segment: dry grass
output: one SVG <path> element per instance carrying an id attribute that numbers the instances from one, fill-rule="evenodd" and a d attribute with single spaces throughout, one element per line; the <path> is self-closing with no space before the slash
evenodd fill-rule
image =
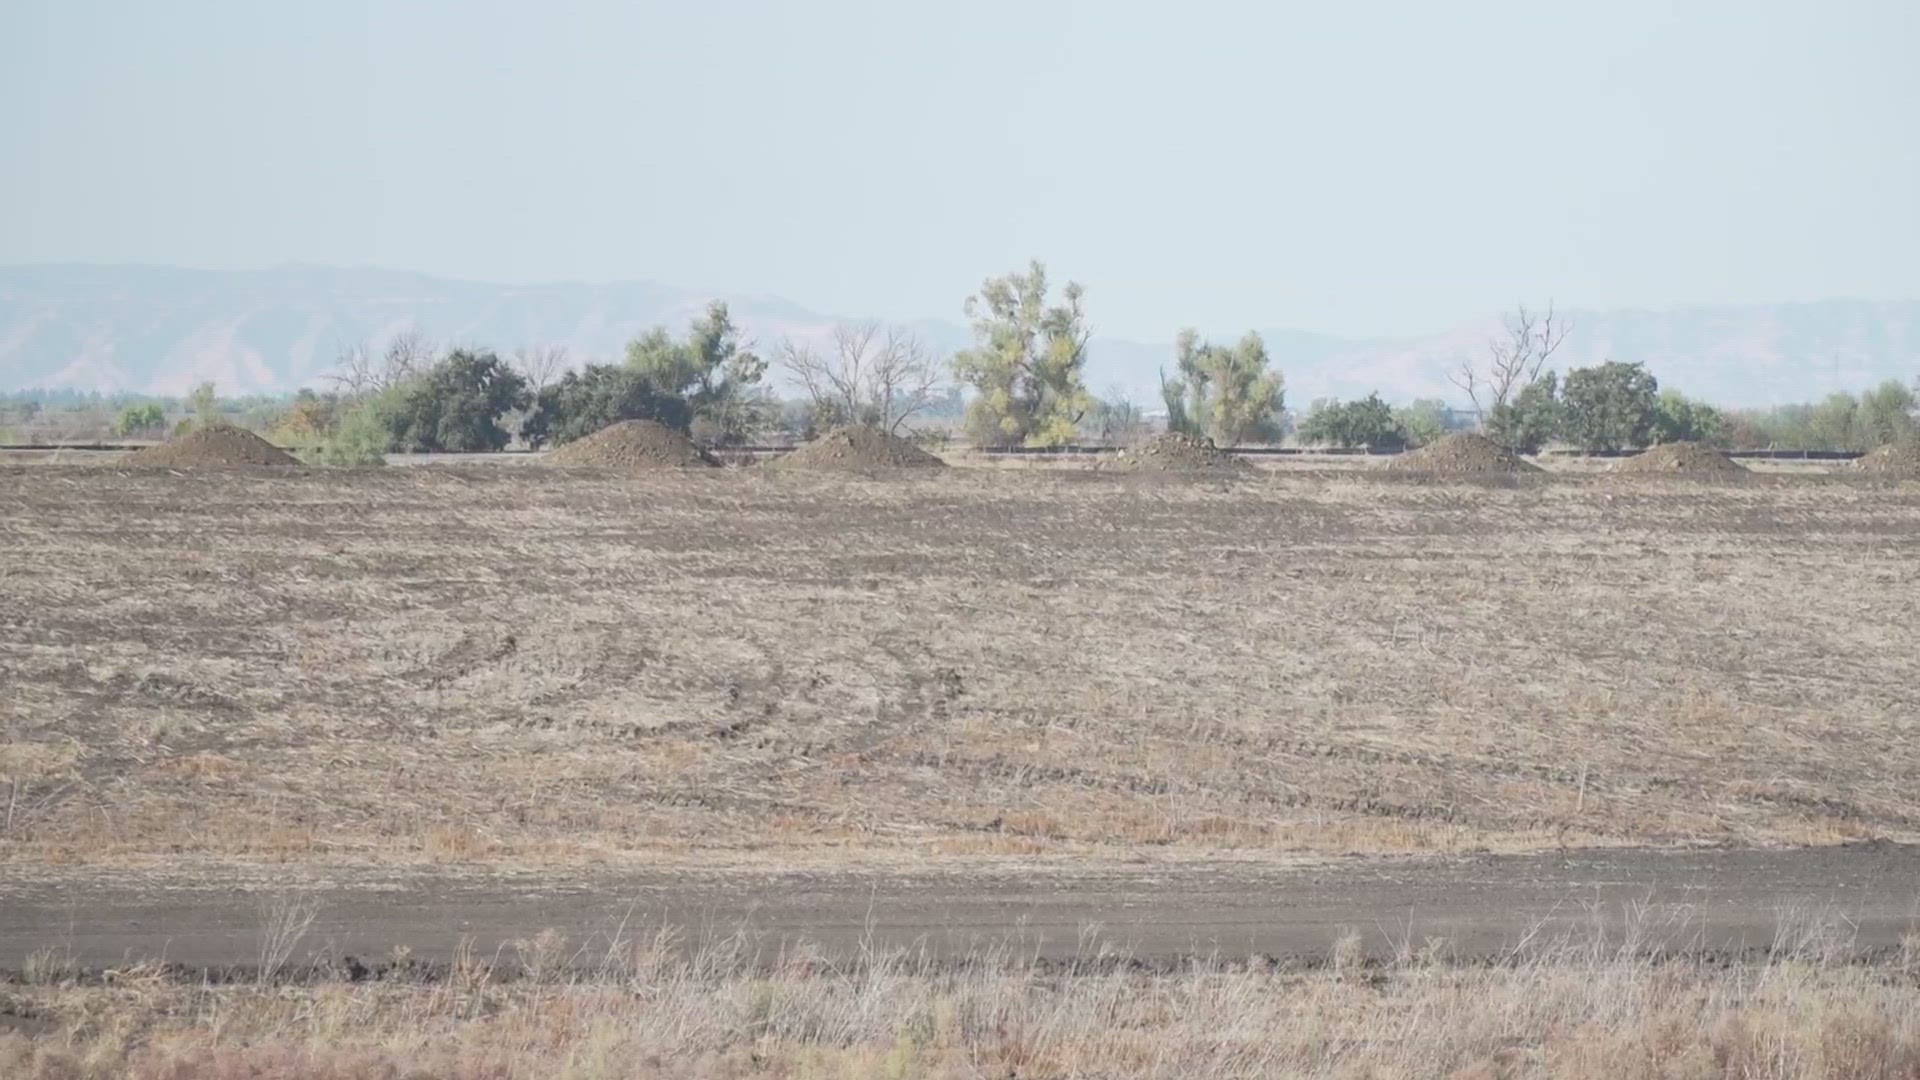
<path id="1" fill-rule="evenodd" d="M 1011 471 L 883 481 L 731 472 L 695 478 L 568 477 L 515 468 L 393 470 L 384 475 L 180 476 L 22 466 L 0 470 L 0 859 L 21 863 L 174 861 L 184 856 L 267 861 L 578 864 L 666 852 L 710 859 L 1205 850 L 1406 852 L 1638 843 L 1807 843 L 1920 834 L 1920 752 L 1912 687 L 1920 684 L 1920 486 L 1758 478 L 1723 487 L 1635 478 L 1486 486 L 1278 474 L 1192 483 Z"/>
<path id="2" fill-rule="evenodd" d="M 1620 937 L 1589 933 L 1523 947 L 1490 964 L 1453 964 L 1443 943 L 1404 942 L 1388 962 L 1361 961 L 1358 935 L 1341 940 L 1323 962 L 1308 966 L 1198 959 L 1156 971 L 1092 949 L 1067 967 L 1036 964 L 1002 950 L 938 964 L 917 953 L 871 950 L 838 963 L 802 949 L 768 964 L 750 961 L 750 942 L 734 936 L 689 951 L 664 938 L 616 944 L 585 974 L 563 974 L 569 943 L 548 933 L 518 944 L 510 956 L 465 955 L 434 980 L 266 986 L 175 985 L 157 967 L 124 967 L 98 982 L 0 988 L 0 1072 L 21 1080 L 412 1077 L 484 1078 L 741 1077 L 1388 1077 L 1519 1078 L 1908 1080 L 1920 1074 L 1920 940 L 1895 957 L 1862 958 L 1832 929 L 1805 922 L 1752 961 L 1711 962 L 1662 951 L 1685 931 L 1640 918 Z"/>

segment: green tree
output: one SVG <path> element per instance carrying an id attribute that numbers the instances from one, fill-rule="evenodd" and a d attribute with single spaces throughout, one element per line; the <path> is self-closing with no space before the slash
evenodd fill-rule
<path id="1" fill-rule="evenodd" d="M 367 401 L 348 409 L 336 419 L 311 457 L 320 464 L 340 467 L 363 468 L 383 466 L 392 440 L 391 432 L 375 401 Z"/>
<path id="2" fill-rule="evenodd" d="M 1167 427 L 1170 432 L 1198 436 L 1200 426 L 1188 413 L 1185 383 L 1178 377 L 1169 379 L 1163 368 L 1158 373 L 1160 394 L 1167 417 Z"/>
<path id="3" fill-rule="evenodd" d="M 297 394 L 267 425 L 270 440 L 281 446 L 314 447 L 323 446 L 339 425 L 346 405 L 337 394 L 320 395 L 304 387 Z"/>
<path id="4" fill-rule="evenodd" d="M 1864 448 L 1903 441 L 1914 437 L 1920 426 L 1915 417 L 1916 401 L 1915 393 L 1897 380 L 1888 380 L 1861 396 L 1857 418 L 1858 436 Z"/>
<path id="5" fill-rule="evenodd" d="M 164 408 L 156 402 L 124 407 L 116 418 L 113 427 L 114 434 L 121 437 L 127 437 L 157 432 L 165 427 L 166 421 Z"/>
<path id="6" fill-rule="evenodd" d="M 957 379 L 978 391 L 968 407 L 968 425 L 977 441 L 991 445 L 1060 445 L 1072 441 L 1078 422 L 1092 405 L 1082 379 L 1089 334 L 1081 301 L 1083 289 L 1070 281 L 1062 291 L 1062 303 L 1048 306 L 1046 270 L 1036 259 L 1025 274 L 1015 273 L 987 280 L 978 294 L 969 298 L 964 309 L 971 320 L 976 346 L 955 355 L 951 364 Z"/>
<path id="7" fill-rule="evenodd" d="M 705 314 L 692 322 L 687 341 L 673 342 L 664 328 L 657 328 L 626 346 L 626 366 L 645 377 L 654 390 L 684 398 L 692 420 L 712 428 L 715 441 L 734 442 L 742 440 L 762 418 L 759 400 L 752 392 L 766 374 L 767 363 L 743 343 L 724 301 L 710 304 Z"/>
<path id="8" fill-rule="evenodd" d="M 650 374 L 630 366 L 590 365 L 580 371 L 570 371 L 541 391 L 522 425 L 521 434 L 529 445 L 563 444 L 591 434 L 615 422 L 640 419 L 653 420 L 682 431 L 689 430 L 693 410 L 685 398 L 660 388 Z"/>
<path id="9" fill-rule="evenodd" d="M 209 381 L 198 384 L 191 393 L 188 399 L 188 407 L 196 424 L 203 426 L 208 426 L 219 422 L 221 418 L 215 383 Z"/>
<path id="10" fill-rule="evenodd" d="M 1509 400 L 1494 406 L 1487 416 L 1486 433 L 1490 439 L 1514 453 L 1534 455 L 1548 442 L 1559 435 L 1562 424 L 1562 411 L 1557 373 L 1549 371 L 1526 384 Z"/>
<path id="11" fill-rule="evenodd" d="M 1417 399 L 1408 406 L 1394 410 L 1395 421 L 1406 435 L 1408 444 L 1412 446 L 1425 446 L 1437 441 L 1446 434 L 1447 405 L 1438 399 Z"/>
<path id="12" fill-rule="evenodd" d="M 452 452 L 495 451 L 503 448 L 512 436 L 498 423 L 503 414 L 526 405 L 525 379 L 492 352 L 461 349 L 452 351 L 417 378 L 382 392 L 367 404 L 390 433 L 390 449 L 417 452 Z"/>
<path id="13" fill-rule="evenodd" d="M 1866 449 L 1866 441 L 1860 426 L 1860 402 L 1849 393 L 1833 393 L 1824 401 L 1812 407 L 1806 419 L 1807 441 L 1812 448 L 1843 450 L 1855 450 Z"/>
<path id="14" fill-rule="evenodd" d="M 1407 437 L 1390 407 L 1375 393 L 1363 399 L 1345 403 L 1334 401 L 1318 401 L 1297 432 L 1300 441 L 1310 445 L 1381 450 L 1399 449 L 1406 445 Z"/>
<path id="15" fill-rule="evenodd" d="M 1279 419 L 1284 413 L 1284 378 L 1278 371 L 1268 371 L 1269 360 L 1261 337 L 1250 331 L 1234 346 L 1218 346 L 1202 341 L 1193 328 L 1181 330 L 1176 347 L 1177 378 L 1170 381 L 1162 377 L 1162 396 L 1168 403 L 1170 429 L 1196 435 L 1207 435 L 1219 446 L 1233 446 L 1250 437 L 1277 440 Z"/>
<path id="16" fill-rule="evenodd" d="M 1563 433 L 1570 441 L 1585 450 L 1616 450 L 1646 446 L 1654 440 L 1658 418 L 1658 381 L 1638 363 L 1609 362 L 1595 367 L 1570 371 L 1564 380 L 1560 397 Z"/>
<path id="17" fill-rule="evenodd" d="M 1657 400 L 1654 433 L 1655 442 L 1693 441 L 1725 446 L 1728 439 L 1729 425 L 1725 414 L 1704 403 L 1690 400 L 1676 390 L 1669 389 L 1661 392 Z"/>

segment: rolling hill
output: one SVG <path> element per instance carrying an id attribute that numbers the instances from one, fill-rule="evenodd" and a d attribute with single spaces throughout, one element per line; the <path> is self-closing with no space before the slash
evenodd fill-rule
<path id="1" fill-rule="evenodd" d="M 522 344 L 565 344 L 574 360 L 615 358 L 627 340 L 658 324 L 680 329 L 715 296 L 652 283 L 504 285 L 460 281 L 392 271 L 293 265 L 255 271 L 209 271 L 168 267 L 45 264 L 0 268 L 0 390 L 73 388 L 85 391 L 177 394 L 210 380 L 225 394 L 281 393 L 318 382 L 345 349 L 414 329 L 437 341 L 488 346 L 505 351 Z M 1836 301 L 1574 312 L 1576 330 L 1556 360 L 1561 369 L 1611 358 L 1645 361 L 1665 384 L 1728 405 L 1780 404 L 1920 375 L 1920 302 Z M 1283 329 L 1262 331 L 1298 405 L 1321 396 L 1353 397 L 1377 390 L 1390 399 L 1462 397 L 1445 376 L 1463 358 L 1481 355 L 1499 320 L 1493 316 L 1415 340 L 1367 342 Z M 1171 344 L 1096 337 L 1086 379 L 1095 392 L 1125 392 L 1141 403 L 1155 401 L 1158 369 L 1171 362 Z M 741 324 L 760 342 L 823 337 L 835 319 L 770 295 L 725 295 Z M 927 318 L 910 325 L 943 351 L 967 344 L 967 329 L 957 321 Z"/>

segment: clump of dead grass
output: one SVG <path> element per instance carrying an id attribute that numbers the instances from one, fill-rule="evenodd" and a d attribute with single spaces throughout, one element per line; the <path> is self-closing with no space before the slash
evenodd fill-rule
<path id="1" fill-rule="evenodd" d="M 273 1080 L 427 1076 L 465 1078 L 681 1076 L 1160 1077 L 1555 1077 L 1893 1080 L 1920 1075 L 1920 941 L 1878 963 L 1856 952 L 1844 935 L 1814 921 L 1785 931 L 1756 959 L 1731 963 L 1674 953 L 1686 928 L 1639 915 L 1614 934 L 1596 931 L 1520 945 L 1493 963 L 1454 963 L 1444 942 L 1400 939 L 1372 960 L 1361 933 L 1348 933 L 1317 961 L 1194 959 L 1166 968 L 1143 967 L 1093 945 L 1068 965 L 1044 965 L 999 948 L 940 962 L 916 951 L 867 949 L 840 958 L 803 949 L 768 960 L 741 934 L 687 948 L 668 936 L 579 947 L 550 932 L 517 944 L 503 957 L 464 955 L 436 979 L 273 987 L 170 984 L 152 967 L 131 967 L 103 983 L 0 991 L 0 1060 L 0 1071 L 20 1080 L 221 1077 Z"/>

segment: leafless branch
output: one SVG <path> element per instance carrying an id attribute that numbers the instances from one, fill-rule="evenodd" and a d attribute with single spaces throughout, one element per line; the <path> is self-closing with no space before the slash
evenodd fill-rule
<path id="1" fill-rule="evenodd" d="M 324 376 L 343 395 L 356 398 L 376 394 L 414 378 L 432 365 L 437 356 L 437 347 L 416 330 L 409 329 L 395 336 L 377 357 L 366 343 L 345 350 L 336 366 L 337 370 Z"/>
<path id="2" fill-rule="evenodd" d="M 1483 421 L 1494 410 L 1508 403 L 1516 393 L 1539 378 L 1547 362 L 1574 328 L 1571 320 L 1558 315 L 1551 303 L 1543 316 L 1521 305 L 1503 320 L 1504 336 L 1488 339 L 1488 356 L 1484 372 L 1477 370 L 1471 361 L 1463 361 L 1458 369 L 1448 373 L 1449 380 L 1466 392 Z"/>
<path id="3" fill-rule="evenodd" d="M 870 322 L 835 325 L 832 355 L 817 353 L 811 346 L 786 340 L 779 346 L 777 363 L 799 383 L 813 403 L 833 421 L 867 423 L 895 433 L 907 419 L 931 405 L 941 384 L 941 369 L 928 348 L 911 332 Z"/>
<path id="4" fill-rule="evenodd" d="M 568 366 L 568 350 L 566 345 L 524 345 L 515 350 L 512 364 L 527 381 L 530 389 L 536 395 Z"/>
<path id="5" fill-rule="evenodd" d="M 264 906 L 262 912 L 263 923 L 259 948 L 257 978 L 261 985 L 271 985 L 317 917 L 319 906 L 317 901 L 304 897 L 278 897 Z"/>

